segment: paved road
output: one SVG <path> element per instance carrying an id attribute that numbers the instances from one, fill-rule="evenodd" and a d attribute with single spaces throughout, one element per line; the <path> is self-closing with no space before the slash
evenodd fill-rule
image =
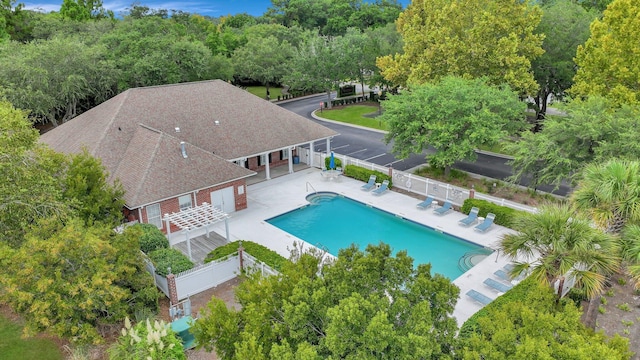
<path id="1" fill-rule="evenodd" d="M 389 166 L 401 170 L 406 170 L 426 164 L 425 157 L 427 153 L 415 154 L 404 160 L 397 159 L 391 152 L 391 144 L 387 145 L 382 141 L 384 135 L 378 132 L 329 122 L 319 121 L 312 117 L 311 113 L 319 108 L 319 103 L 326 100 L 325 94 L 279 103 L 281 107 L 317 122 L 340 133 L 340 136 L 335 136 L 331 143 L 332 149 L 337 153 L 364 160 L 380 165 Z M 479 154 L 476 162 L 457 162 L 453 168 L 496 179 L 505 179 L 512 174 L 512 169 L 507 163 L 508 159 L 485 154 Z M 558 190 L 552 191 L 556 194 L 565 196 L 571 190 L 568 186 L 561 186 Z M 316 151 L 326 152 L 326 143 L 315 143 Z M 554 189 L 550 186 L 540 186 L 539 190 L 550 191 Z M 521 184 L 526 186 L 529 182 L 524 178 Z"/>

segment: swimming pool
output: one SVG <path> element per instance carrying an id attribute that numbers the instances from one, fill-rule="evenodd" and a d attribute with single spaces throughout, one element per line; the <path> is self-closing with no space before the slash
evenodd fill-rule
<path id="1" fill-rule="evenodd" d="M 437 272 L 453 280 L 465 271 L 457 265 L 466 254 L 489 254 L 491 250 L 400 217 L 334 193 L 317 193 L 307 197 L 310 204 L 267 220 L 271 224 L 311 244 L 325 249 L 333 255 L 337 256 L 339 250 L 355 243 L 363 250 L 367 245 L 382 242 L 389 244 L 394 252 L 405 250 L 414 260 L 414 264 L 432 263 L 432 272 Z"/>

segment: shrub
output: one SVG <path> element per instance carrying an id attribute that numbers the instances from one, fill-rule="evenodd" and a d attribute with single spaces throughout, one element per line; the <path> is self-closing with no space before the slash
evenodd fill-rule
<path id="1" fill-rule="evenodd" d="M 109 350 L 109 360 L 143 359 L 160 360 L 166 359 L 183 360 L 187 360 L 182 343 L 175 333 L 170 329 L 168 324 L 163 321 L 154 321 L 152 325 L 148 318 L 145 322 L 140 322 L 132 327 L 128 318 L 125 318 L 125 327 L 122 329 L 121 334 L 117 341 Z"/>
<path id="2" fill-rule="evenodd" d="M 338 158 L 334 156 L 335 167 L 342 167 L 342 161 Z M 325 160 L 325 168 L 329 169 L 330 167 L 330 157 L 326 157 Z"/>
<path id="3" fill-rule="evenodd" d="M 376 170 L 372 170 L 354 165 L 347 165 L 343 170 L 344 175 L 367 183 L 371 175 L 376 175 L 376 182 L 382 182 L 388 179 L 389 183 L 388 189 L 392 187 L 392 178 L 386 174 Z"/>
<path id="4" fill-rule="evenodd" d="M 171 268 L 171 272 L 175 274 L 191 269 L 194 265 L 193 262 L 177 249 L 169 248 L 167 249 L 159 249 L 154 251 L 149 254 L 149 257 L 155 265 L 157 274 L 163 276 L 167 276 L 169 267 Z"/>
<path id="5" fill-rule="evenodd" d="M 273 251 L 259 244 L 249 241 L 242 241 L 242 245 L 246 253 L 247 253 L 274 269 L 280 271 L 285 263 L 288 262 L 288 259 Z M 206 263 L 223 258 L 227 256 L 237 254 L 240 241 L 235 241 L 215 249 L 208 254 L 204 261 Z"/>
<path id="6" fill-rule="evenodd" d="M 132 226 L 142 229 L 142 234 L 139 240 L 140 248 L 144 253 L 148 254 L 158 249 L 163 249 L 171 247 L 167 238 L 156 226 L 152 224 L 141 223 Z"/>
<path id="7" fill-rule="evenodd" d="M 488 305 L 484 307 L 473 315 L 461 326 L 458 337 L 462 339 L 470 337 L 472 333 L 477 332 L 479 328 L 478 320 L 488 316 L 492 311 L 496 311 L 508 304 L 512 302 L 525 302 L 537 308 L 552 308 L 554 305 L 554 295 L 551 291 L 544 288 L 536 282 L 533 278 L 529 277 L 516 285 L 503 295 L 498 297 Z M 534 304 L 526 300 L 533 297 L 536 293 L 539 298 Z"/>
<path id="8" fill-rule="evenodd" d="M 477 199 L 466 199 L 460 211 L 468 215 L 472 207 L 478 207 L 480 210 L 478 216 L 486 217 L 487 213 L 494 213 L 496 216 L 493 223 L 507 227 L 512 226 L 513 219 L 521 214 L 525 213 L 522 211 L 499 205 L 493 203 L 485 200 Z"/>

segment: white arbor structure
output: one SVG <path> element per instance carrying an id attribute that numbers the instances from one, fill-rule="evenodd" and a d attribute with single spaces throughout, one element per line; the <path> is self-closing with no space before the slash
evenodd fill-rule
<path id="1" fill-rule="evenodd" d="M 198 206 L 182 210 L 179 213 L 165 214 L 163 219 L 165 222 L 167 230 L 167 237 L 171 240 L 171 223 L 179 228 L 185 235 L 185 240 L 187 244 L 188 257 L 193 260 L 191 252 L 191 239 L 201 234 L 203 228 L 208 239 L 210 233 L 209 226 L 217 223 L 221 221 L 225 221 L 226 238 L 229 242 L 229 227 L 228 223 L 229 215 L 211 204 L 205 203 Z M 173 245 L 181 241 L 176 241 Z"/>

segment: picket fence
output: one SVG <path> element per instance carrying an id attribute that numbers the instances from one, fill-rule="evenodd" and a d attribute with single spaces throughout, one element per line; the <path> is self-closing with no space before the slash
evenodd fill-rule
<path id="1" fill-rule="evenodd" d="M 179 300 L 185 299 L 189 297 L 217 286 L 236 277 L 240 274 L 240 260 L 238 255 L 228 256 L 228 257 L 201 265 L 175 275 L 177 295 Z M 258 271 L 264 276 L 277 275 L 278 272 L 244 251 L 243 256 L 243 264 L 245 271 L 250 273 Z M 166 277 L 157 274 L 155 267 L 149 258 L 145 255 L 144 257 L 146 270 L 153 276 L 156 286 L 169 298 L 169 289 Z"/>
<path id="2" fill-rule="evenodd" d="M 426 178 L 407 172 L 376 164 L 344 155 L 334 153 L 334 156 L 342 161 L 343 168 L 349 165 L 353 165 L 381 172 L 392 176 L 392 183 L 393 187 L 426 197 L 428 195 L 434 196 L 435 199 L 443 201 L 448 199 L 453 205 L 462 206 L 465 200 L 469 198 L 470 194 L 470 189 L 466 189 L 449 184 Z M 499 205 L 533 213 L 537 212 L 536 208 L 508 200 L 481 193 L 474 190 L 474 198 L 489 201 Z M 323 167 L 325 163 L 325 159 L 328 155 L 325 153 L 314 152 L 313 166 L 318 167 Z"/>

